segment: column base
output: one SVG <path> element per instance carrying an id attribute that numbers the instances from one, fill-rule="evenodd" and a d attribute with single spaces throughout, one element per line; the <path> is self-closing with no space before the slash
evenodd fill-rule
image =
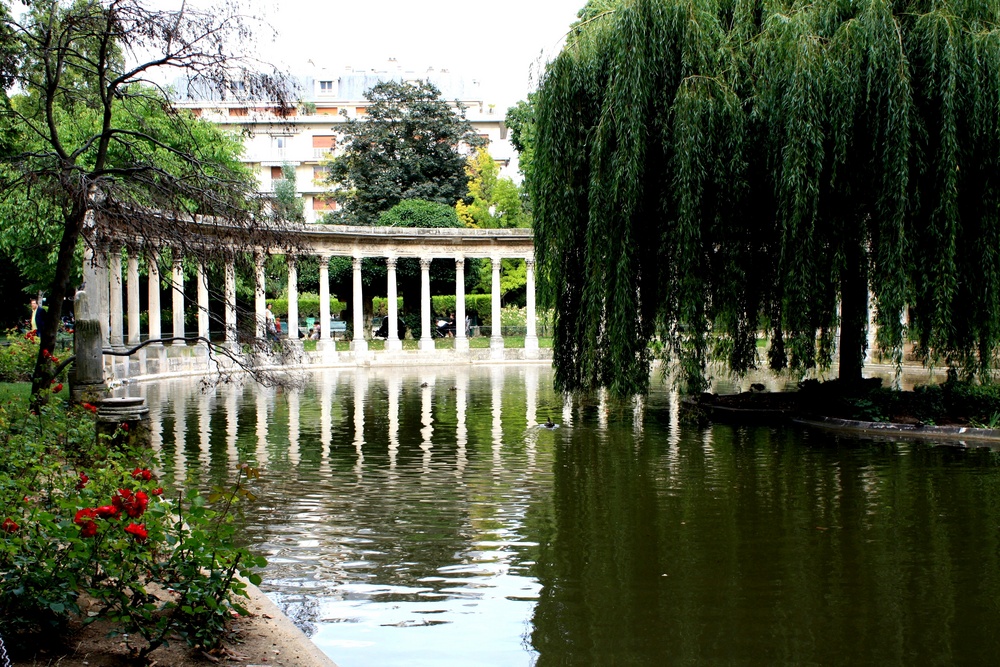
<path id="1" fill-rule="evenodd" d="M 470 349 L 469 340 L 467 337 L 463 337 L 459 338 L 455 338 L 455 350 L 461 352 L 465 352 Z"/>
<path id="2" fill-rule="evenodd" d="M 402 342 L 399 338 L 393 339 L 391 338 L 386 340 L 385 347 L 386 351 L 401 351 L 403 348 Z"/>
<path id="3" fill-rule="evenodd" d="M 427 336 L 420 338 L 419 343 L 419 349 L 422 351 L 434 351 L 436 347 L 432 338 Z"/>
<path id="4" fill-rule="evenodd" d="M 537 359 L 539 356 L 539 345 L 537 336 L 526 336 L 525 341 L 525 358 L 530 359 Z"/>
<path id="5" fill-rule="evenodd" d="M 504 341 L 502 337 L 495 336 L 490 339 L 490 348 L 491 352 L 490 357 L 493 360 L 502 360 L 504 357 Z"/>
<path id="6" fill-rule="evenodd" d="M 350 349 L 356 353 L 365 352 L 368 350 L 368 341 L 362 338 L 360 339 L 352 339 L 350 346 Z"/>

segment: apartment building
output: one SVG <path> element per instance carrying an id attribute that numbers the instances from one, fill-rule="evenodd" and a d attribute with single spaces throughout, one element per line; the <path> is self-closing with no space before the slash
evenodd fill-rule
<path id="1" fill-rule="evenodd" d="M 257 173 L 261 193 L 273 193 L 276 182 L 283 178 L 283 166 L 289 165 L 295 168 L 297 190 L 304 202 L 306 222 L 316 222 L 328 211 L 336 209 L 336 203 L 326 196 L 332 189 L 325 181 L 324 161 L 337 152 L 341 139 L 340 129 L 348 118 L 362 118 L 366 112 L 365 91 L 384 80 L 429 81 L 441 90 L 443 98 L 451 103 L 458 101 L 465 107 L 465 113 L 476 132 L 488 140 L 488 150 L 501 168 L 501 175 L 516 178 L 516 154 L 508 139 L 504 118 L 506 109 L 485 101 L 480 93 L 480 82 L 445 70 L 405 71 L 392 59 L 380 69 L 360 70 L 350 67 L 337 71 L 319 69 L 294 81 L 300 103 L 282 118 L 277 114 L 275 107 L 260 103 L 219 100 L 217 96 L 201 96 L 193 93 L 175 100 L 175 107 L 190 110 L 197 115 L 243 135 L 246 148 L 244 159 Z"/>

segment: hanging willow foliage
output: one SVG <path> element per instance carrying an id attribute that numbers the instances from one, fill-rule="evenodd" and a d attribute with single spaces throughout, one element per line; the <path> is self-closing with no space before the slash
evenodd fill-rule
<path id="1" fill-rule="evenodd" d="M 546 297 L 556 309 L 555 360 L 557 385 L 572 391 L 604 386 L 622 396 L 647 390 L 652 348 L 679 362 L 690 390 L 703 386 L 708 361 L 720 360 L 738 375 L 760 365 L 757 340 L 762 331 L 770 340 L 768 364 L 772 369 L 828 367 L 834 359 L 838 329 L 841 378 L 859 378 L 866 351 L 869 309 L 878 327 L 877 347 L 898 361 L 906 332 L 901 315 L 908 306 L 912 329 L 926 357 L 982 375 L 994 365 L 1000 343 L 1000 39 L 997 2 L 952 1 L 824 0 L 791 3 L 771 0 L 632 0 L 579 26 L 543 78 L 537 98 L 537 139 L 533 187 L 537 253 Z"/>

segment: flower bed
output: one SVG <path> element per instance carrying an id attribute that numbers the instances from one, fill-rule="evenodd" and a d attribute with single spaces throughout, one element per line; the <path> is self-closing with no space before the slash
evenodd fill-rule
<path id="1" fill-rule="evenodd" d="M 71 621 L 104 621 L 128 640 L 135 659 L 144 660 L 170 637 L 180 636 L 190 644 L 210 648 L 219 642 L 232 615 L 245 612 L 238 600 L 246 592 L 238 572 L 256 584 L 260 577 L 251 571 L 266 562 L 233 544 L 232 504 L 251 495 L 246 483 L 258 473 L 248 466 L 240 466 L 234 485 L 211 502 L 194 492 L 170 500 L 153 473 L 155 462 L 150 451 L 131 448 L 125 423 L 111 436 L 96 436 L 94 416 L 85 406 L 70 407 L 54 397 L 36 413 L 28 413 L 27 404 L 17 401 L 0 406 L 0 446 L 6 455 L 0 459 L 0 632 L 9 648 L 35 643 L 31 636 L 65 629 Z M 81 614 L 80 599 L 90 601 L 86 614 Z"/>

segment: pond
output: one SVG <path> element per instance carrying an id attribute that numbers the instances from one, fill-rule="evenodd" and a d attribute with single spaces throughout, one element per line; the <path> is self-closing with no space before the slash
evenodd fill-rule
<path id="1" fill-rule="evenodd" d="M 806 429 L 687 424 L 679 417 L 677 395 L 658 385 L 643 403 L 618 406 L 595 400 L 570 402 L 552 389 L 552 370 L 541 365 L 460 366 L 443 368 L 329 370 L 309 375 L 296 390 L 227 385 L 203 392 L 195 381 L 170 381 L 139 387 L 149 401 L 164 480 L 204 488 L 230 480 L 239 460 L 252 459 L 264 469 L 255 502 L 240 509 L 247 541 L 269 559 L 262 588 L 340 667 L 435 665 L 888 664 L 992 664 L 1000 650 L 1000 526 L 1000 455 L 991 449 L 863 439 Z"/>

